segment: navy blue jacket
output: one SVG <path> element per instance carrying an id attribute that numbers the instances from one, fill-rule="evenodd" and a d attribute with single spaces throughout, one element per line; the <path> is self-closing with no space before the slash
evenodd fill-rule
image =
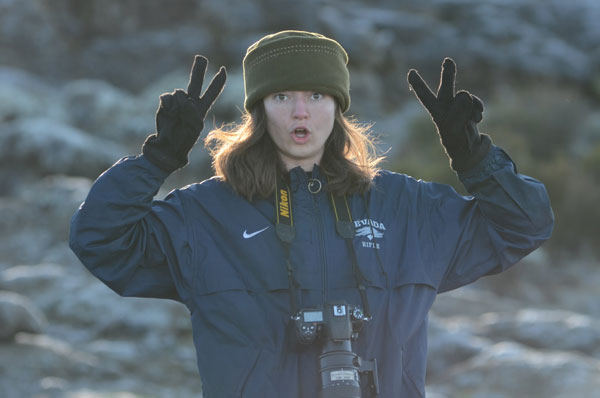
<path id="1" fill-rule="evenodd" d="M 229 185 L 215 178 L 171 192 L 165 200 L 153 200 L 167 175 L 142 156 L 124 158 L 100 176 L 71 222 L 70 246 L 86 267 L 120 295 L 177 299 L 187 306 L 191 314 L 194 338 L 204 397 L 316 397 L 319 385 L 318 366 L 319 344 L 299 346 L 289 325 L 290 305 L 284 248 L 276 236 L 274 200 L 258 200 L 250 202 L 235 194 Z M 449 186 L 417 180 L 401 174 L 381 171 L 368 194 L 348 197 L 357 233 L 353 241 L 360 269 L 368 281 L 367 294 L 373 317 L 366 325 L 352 348 L 364 359 L 377 359 L 381 397 L 424 397 L 427 344 L 427 314 L 437 294 L 468 284 L 481 277 L 503 271 L 550 238 L 554 219 L 544 185 L 534 179 L 517 173 L 513 162 L 496 146 L 474 170 L 458 175 L 471 196 L 460 196 Z M 337 234 L 329 197 L 325 190 L 313 195 L 307 189 L 307 176 L 300 168 L 290 171 L 293 214 L 296 226 L 296 237 L 289 250 L 295 275 L 301 287 L 302 306 L 308 307 L 339 299 L 361 306 L 348 247 Z M 312 177 L 319 178 L 318 167 Z"/>

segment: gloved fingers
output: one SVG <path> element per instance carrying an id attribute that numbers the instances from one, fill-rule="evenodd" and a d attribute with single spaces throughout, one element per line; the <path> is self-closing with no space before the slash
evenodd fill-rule
<path id="1" fill-rule="evenodd" d="M 439 107 L 437 98 L 416 70 L 412 69 L 408 73 L 408 82 L 411 88 L 414 92 L 418 99 L 421 103 L 435 119 L 439 113 Z"/>
<path id="2" fill-rule="evenodd" d="M 217 74 L 214 76 L 204 94 L 200 99 L 205 109 L 205 113 L 210 108 L 222 91 L 225 85 L 227 75 L 225 67 L 221 66 Z"/>
<path id="3" fill-rule="evenodd" d="M 173 97 L 173 93 L 164 93 L 160 95 L 159 100 L 159 109 L 161 108 L 166 110 L 172 108 L 174 100 Z"/>
<path id="4" fill-rule="evenodd" d="M 191 124 L 183 124 L 180 133 L 180 139 L 178 143 L 178 152 L 187 154 L 190 150 L 196 143 L 199 137 L 200 133 L 204 126 L 202 119 L 196 121 L 197 124 L 189 125 Z"/>
<path id="5" fill-rule="evenodd" d="M 162 94 L 159 98 L 159 111 L 162 110 L 165 112 L 170 113 L 178 109 L 188 98 L 186 93 L 181 88 L 170 93 L 166 93 Z"/>
<path id="6" fill-rule="evenodd" d="M 447 113 L 447 122 L 453 126 L 447 126 L 451 129 L 455 128 L 462 129 L 467 121 L 471 120 L 472 115 L 474 106 L 473 101 L 471 94 L 466 91 L 459 91 L 456 95 L 454 100 Z"/>
<path id="7" fill-rule="evenodd" d="M 473 101 L 474 109 L 479 112 L 483 113 L 484 109 L 484 105 L 482 100 L 478 97 L 475 95 L 471 94 L 472 99 Z"/>
<path id="8" fill-rule="evenodd" d="M 440 82 L 438 89 L 437 96 L 438 100 L 446 103 L 450 103 L 454 97 L 455 89 L 455 85 L 456 67 L 455 63 L 452 59 L 447 57 L 443 60 L 441 73 Z"/>
<path id="9" fill-rule="evenodd" d="M 466 133 L 467 144 L 470 151 L 475 147 L 475 145 L 479 143 L 480 137 L 477 127 L 477 122 L 473 120 L 471 120 L 466 123 L 467 135 Z"/>
<path id="10" fill-rule="evenodd" d="M 473 113 L 471 119 L 472 120 L 477 123 L 481 121 L 483 118 L 484 105 L 480 98 L 476 96 L 471 94 L 472 99 L 473 103 Z"/>
<path id="11" fill-rule="evenodd" d="M 204 77 L 208 62 L 206 58 L 200 55 L 196 55 L 194 61 L 190 74 L 189 81 L 187 89 L 187 93 L 190 98 L 199 98 L 201 93 Z"/>
<path id="12" fill-rule="evenodd" d="M 205 113 L 198 109 L 198 99 L 188 98 L 181 108 L 181 118 L 184 123 L 195 127 L 198 131 L 202 129 Z"/>

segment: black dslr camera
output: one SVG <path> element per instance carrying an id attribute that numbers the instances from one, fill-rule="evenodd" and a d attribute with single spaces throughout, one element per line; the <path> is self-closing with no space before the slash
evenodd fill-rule
<path id="1" fill-rule="evenodd" d="M 305 344 L 312 344 L 318 339 L 323 341 L 321 353 L 319 357 L 319 370 L 321 378 L 320 398 L 361 398 L 360 373 L 368 376 L 369 389 L 374 396 L 379 392 L 376 360 L 365 361 L 352 351 L 351 340 L 356 340 L 364 322 L 368 320 L 360 307 L 349 305 L 344 302 L 335 302 L 312 308 L 302 309 L 292 316 L 295 323 L 296 336 L 299 342 Z"/>

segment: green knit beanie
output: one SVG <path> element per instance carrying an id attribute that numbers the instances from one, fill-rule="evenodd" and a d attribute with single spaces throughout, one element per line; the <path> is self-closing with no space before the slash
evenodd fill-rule
<path id="1" fill-rule="evenodd" d="M 299 90 L 309 90 L 331 95 L 336 99 L 342 112 L 347 111 L 350 106 L 349 81 L 349 73 L 347 67 L 348 55 L 341 45 L 336 41 L 316 33 L 288 30 L 265 36 L 249 47 L 243 61 L 243 66 L 245 93 L 245 101 L 244 106 L 247 111 L 251 111 L 254 106 L 267 95 L 278 91 Z"/>

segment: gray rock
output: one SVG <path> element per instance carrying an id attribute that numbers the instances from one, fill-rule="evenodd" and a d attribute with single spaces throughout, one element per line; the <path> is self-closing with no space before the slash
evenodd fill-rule
<path id="1" fill-rule="evenodd" d="M 534 76 L 544 75 L 584 83 L 590 80 L 600 61 L 600 52 L 597 48 L 599 6 L 592 0 L 566 2 L 558 0 L 547 1 L 541 9 L 536 1 L 497 0 L 483 3 L 472 0 L 439 0 L 426 4 L 403 1 L 372 4 L 353 3 L 351 8 L 341 1 L 284 2 L 269 0 L 248 2 L 180 0 L 178 7 L 166 8 L 155 1 L 143 8 L 114 0 L 106 1 L 104 8 L 85 3 L 74 8 L 67 0 L 55 1 L 51 7 L 4 0 L 1 21 L 3 40 L 14 45 L 2 47 L 3 55 L 15 65 L 49 76 L 62 78 L 85 77 L 106 80 L 136 92 L 166 72 L 188 63 L 191 55 L 200 52 L 230 66 L 238 66 L 247 46 L 263 34 L 290 27 L 320 31 L 334 36 L 347 46 L 353 63 L 378 70 L 387 75 L 405 73 L 406 62 L 426 65 L 439 62 L 444 55 L 460 56 L 462 61 L 483 68 Z M 136 70 L 133 75 L 122 70 Z"/>
<path id="2" fill-rule="evenodd" d="M 93 137 L 78 129 L 55 120 L 47 118 L 31 118 L 12 122 L 2 126 L 0 133 L 0 164 L 11 170 L 27 170 L 39 173 L 43 175 L 52 174 L 65 174 L 77 176 L 86 176 L 94 178 L 121 157 L 125 155 L 125 151 L 115 143 Z"/>
<path id="3" fill-rule="evenodd" d="M 383 108 L 383 104 L 384 99 L 381 79 L 371 73 L 358 70 L 352 71 L 352 82 L 351 93 L 352 91 L 351 106 L 349 112 L 362 120 L 376 119 Z"/>
<path id="4" fill-rule="evenodd" d="M 11 344 L 0 344 L 0 358 L 11 358 L 0 362 L 0 372 L 3 376 L 3 380 L 9 380 L 9 383 L 0 383 L 0 392 L 3 397 L 23 397 L 44 396 L 41 392 L 57 394 L 51 397 L 61 397 L 69 387 L 69 383 L 82 379 L 103 379 L 120 377 L 118 373 L 92 355 L 77 349 L 71 344 L 59 338 L 43 335 L 34 335 L 26 333 L 19 333 Z"/>
<path id="5" fill-rule="evenodd" d="M 0 231 L 0 250 L 3 254 L 3 260 L 15 264 L 35 264 L 41 262 L 45 257 L 49 257 L 47 261 L 53 261 L 50 253 L 54 251 L 55 262 L 62 262 L 63 259 L 68 260 L 67 264 L 73 264 L 73 256 L 71 252 L 68 257 L 64 253 L 64 247 L 67 241 L 70 218 L 89 191 L 91 181 L 85 178 L 55 175 L 32 181 L 26 178 L 14 180 L 10 197 L 0 197 L 0 216 L 3 216 L 3 227 Z M 62 246 L 63 254 L 59 253 Z"/>
<path id="6" fill-rule="evenodd" d="M 473 286 L 468 286 L 438 295 L 431 309 L 432 313 L 440 317 L 469 317 L 474 318 L 488 312 L 495 312 L 514 311 L 514 308 L 518 308 L 519 303 L 507 297 L 501 297 L 489 291 L 478 289 Z"/>
<path id="7" fill-rule="evenodd" d="M 44 315 L 25 297 L 19 294 L 4 291 L 0 291 L 0 340 L 6 340 L 13 339 L 17 333 L 22 332 L 40 333 L 43 329 L 46 322 Z"/>
<path id="8" fill-rule="evenodd" d="M 72 37 L 69 37 L 68 27 L 73 25 L 66 24 L 61 27 L 54 25 L 53 20 L 60 13 L 55 7 L 48 7 L 42 2 L 28 2 L 24 3 L 17 0 L 1 0 L 0 5 L 0 40 L 2 52 L 2 64 L 22 68 L 46 75 L 56 75 L 66 68 L 70 68 L 69 61 L 69 45 L 72 41 Z"/>
<path id="9" fill-rule="evenodd" d="M 273 8 L 284 7 L 280 1 L 267 1 L 257 2 L 253 1 L 241 2 L 234 0 L 223 0 L 221 1 L 208 1 L 202 2 L 202 13 L 206 15 L 210 15 L 211 25 L 219 27 L 222 31 L 229 32 L 233 34 L 243 35 L 249 31 L 264 29 L 267 21 L 271 16 L 263 12 L 264 7 L 269 3 Z M 292 3 L 288 3 L 286 12 L 291 13 L 300 9 L 308 7 L 308 5 L 296 6 Z M 229 43 L 229 46 L 243 52 L 251 42 L 238 48 L 234 43 Z M 308 3 L 312 0 L 306 2 Z"/>
<path id="10" fill-rule="evenodd" d="M 59 90 L 53 87 L 38 77 L 25 71 L 14 68 L 0 66 L 0 121 L 7 122 L 16 119 L 27 118 L 48 117 L 57 120 L 67 120 L 68 114 L 65 110 L 61 102 L 53 100 Z"/>
<path id="11" fill-rule="evenodd" d="M 469 359 L 482 352 L 492 342 L 484 338 L 476 336 L 469 323 L 462 320 L 455 321 L 444 319 L 434 316 L 430 316 L 429 322 L 428 339 L 428 352 L 427 373 L 428 381 L 434 380 L 445 375 L 448 369 Z"/>
<path id="12" fill-rule="evenodd" d="M 82 269 L 80 261 L 70 248 L 67 241 L 64 240 L 54 244 L 45 251 L 38 262 L 41 264 L 59 264 L 67 269 L 69 273 L 75 275 L 79 274 L 76 270 L 81 270 L 80 272 L 88 276 L 89 276 L 87 270 Z"/>
<path id="13" fill-rule="evenodd" d="M 135 367 L 139 360 L 139 343 L 134 341 L 126 340 L 119 340 L 96 339 L 87 346 L 86 347 L 86 351 L 100 358 L 104 358 L 106 360 L 110 360 L 114 362 L 113 366 L 122 367 L 124 366 Z"/>
<path id="14" fill-rule="evenodd" d="M 70 217 L 85 199 L 92 183 L 89 178 L 79 177 L 73 177 L 62 175 L 50 175 L 39 179 L 31 183 L 20 185 L 13 196 L 24 206 L 22 210 L 30 213 L 43 213 L 46 218 L 46 223 L 50 225 L 63 224 L 67 224 Z M 34 215 L 38 218 L 39 214 Z"/>
<path id="15" fill-rule="evenodd" d="M 111 85 L 105 81 L 85 79 L 87 80 L 75 80 L 67 83 L 61 91 L 65 109 L 68 110 L 71 123 L 76 127 L 84 131 L 92 133 L 96 138 L 104 137 L 110 140 L 124 144 L 132 142 L 139 151 L 144 138 L 154 130 L 154 111 L 145 112 L 145 108 L 139 105 L 136 98 L 127 92 Z"/>
<path id="16" fill-rule="evenodd" d="M 10 231 L 2 231 L 2 239 L 0 239 L 0 251 L 2 254 L 2 260 L 8 268 L 12 264 L 35 263 L 39 262 L 44 256 L 46 252 L 52 248 L 56 243 L 57 239 L 64 239 L 65 236 L 57 236 L 49 230 L 45 228 L 36 228 L 22 227 L 17 230 Z"/>
<path id="17" fill-rule="evenodd" d="M 132 347 L 136 346 L 135 340 L 130 343 L 115 341 L 100 341 L 96 343 L 78 345 L 57 336 L 27 334 L 20 332 L 10 344 L 0 342 L 0 358 L 9 360 L 0 360 L 0 373 L 2 377 L 0 384 L 0 395 L 4 398 L 40 397 L 52 398 L 77 397 L 111 398 L 137 397 L 156 398 L 167 397 L 184 398 L 198 396 L 201 390 L 201 384 L 196 370 L 190 371 L 171 353 L 177 349 L 170 346 L 163 352 L 149 351 L 138 345 L 137 352 L 132 352 Z"/>
<path id="18" fill-rule="evenodd" d="M 48 313 L 54 317 L 70 324 L 91 328 L 100 336 L 104 337 L 127 336 L 135 338 L 140 338 L 146 334 L 168 335 L 188 331 L 190 327 L 189 313 L 183 305 L 169 300 L 126 298 L 120 297 L 99 281 L 90 279 L 86 283 L 74 288 L 57 298 L 55 307 Z"/>
<path id="19" fill-rule="evenodd" d="M 492 313 L 484 314 L 479 320 L 479 335 L 484 336 L 497 340 L 515 341 L 528 346 L 540 349 L 566 351 L 575 351 L 600 358 L 600 321 L 588 316 L 567 311 L 555 310 L 545 310 L 528 308 L 519 311 L 515 314 L 503 313 L 505 314 Z"/>
<path id="20" fill-rule="evenodd" d="M 435 384 L 436 390 L 442 391 L 450 396 L 491 397 L 553 397 L 557 398 L 593 396 L 600 387 L 600 361 L 576 354 L 557 351 L 538 351 L 513 343 L 506 342 L 496 344 L 485 349 L 477 356 L 448 370 L 443 381 Z"/>
<path id="21" fill-rule="evenodd" d="M 47 316 L 55 322 L 77 326 L 87 331 L 87 335 L 114 338 L 132 337 L 139 342 L 142 338 L 147 349 L 153 349 L 164 344 L 169 335 L 179 335 L 190 331 L 189 313 L 182 304 L 168 300 L 125 298 L 119 296 L 90 275 L 82 265 L 74 269 L 55 264 L 40 264 L 31 266 L 23 265 L 10 268 L 0 272 L 0 287 L 20 292 L 42 308 Z"/>
<path id="22" fill-rule="evenodd" d="M 71 269 L 67 270 L 67 267 L 61 265 L 46 263 L 48 264 L 30 265 L 21 265 L 9 268 L 0 273 L 0 288 L 19 293 L 26 296 L 39 308 L 47 314 L 50 314 L 58 299 L 64 294 L 68 296 L 70 292 L 76 289 L 85 282 L 89 282 L 84 273 L 85 271 L 79 268 Z M 58 295 L 57 292 L 63 292 Z"/>
<path id="23" fill-rule="evenodd" d="M 167 73 L 184 65 L 191 65 L 194 55 L 200 53 L 213 58 L 221 52 L 212 39 L 212 34 L 199 23 L 190 23 L 183 26 L 178 24 L 171 26 L 152 30 L 131 32 L 123 36 L 102 35 L 90 37 L 89 43 L 82 49 L 78 61 L 84 77 L 104 80 L 134 92 L 142 90 L 146 85 Z M 137 71 L 134 73 L 126 73 L 122 71 Z"/>
<path id="24" fill-rule="evenodd" d="M 64 267 L 57 264 L 42 264 L 38 265 L 22 265 L 11 267 L 0 272 L 0 288 L 13 290 L 22 292 L 26 294 L 36 291 L 41 291 L 53 287 L 55 280 L 63 278 L 65 274 Z"/>
<path id="25" fill-rule="evenodd" d="M 399 110 L 377 118 L 373 121 L 374 123 L 372 129 L 376 135 L 380 140 L 380 151 L 385 154 L 387 158 L 394 159 L 398 157 L 405 148 L 405 142 L 410 135 L 412 124 L 417 120 L 424 120 L 428 123 L 431 123 L 430 118 L 424 111 L 419 102 L 410 102 Z M 432 134 L 435 134 L 433 125 L 431 125 Z"/>
<path id="26" fill-rule="evenodd" d="M 547 251 L 542 247 L 529 255 L 516 266 L 501 274 L 490 278 L 483 278 L 477 282 L 473 286 L 501 297 L 510 297 L 513 303 L 520 302 L 515 308 L 542 306 L 547 309 L 562 309 L 595 317 L 600 317 L 600 303 L 597 288 L 600 284 L 600 274 L 597 269 L 597 259 L 590 253 L 581 252 L 576 256 L 569 255 L 561 259 L 552 259 Z M 496 312 L 500 310 L 490 308 L 489 312 Z M 569 266 L 556 266 L 565 263 Z"/>

